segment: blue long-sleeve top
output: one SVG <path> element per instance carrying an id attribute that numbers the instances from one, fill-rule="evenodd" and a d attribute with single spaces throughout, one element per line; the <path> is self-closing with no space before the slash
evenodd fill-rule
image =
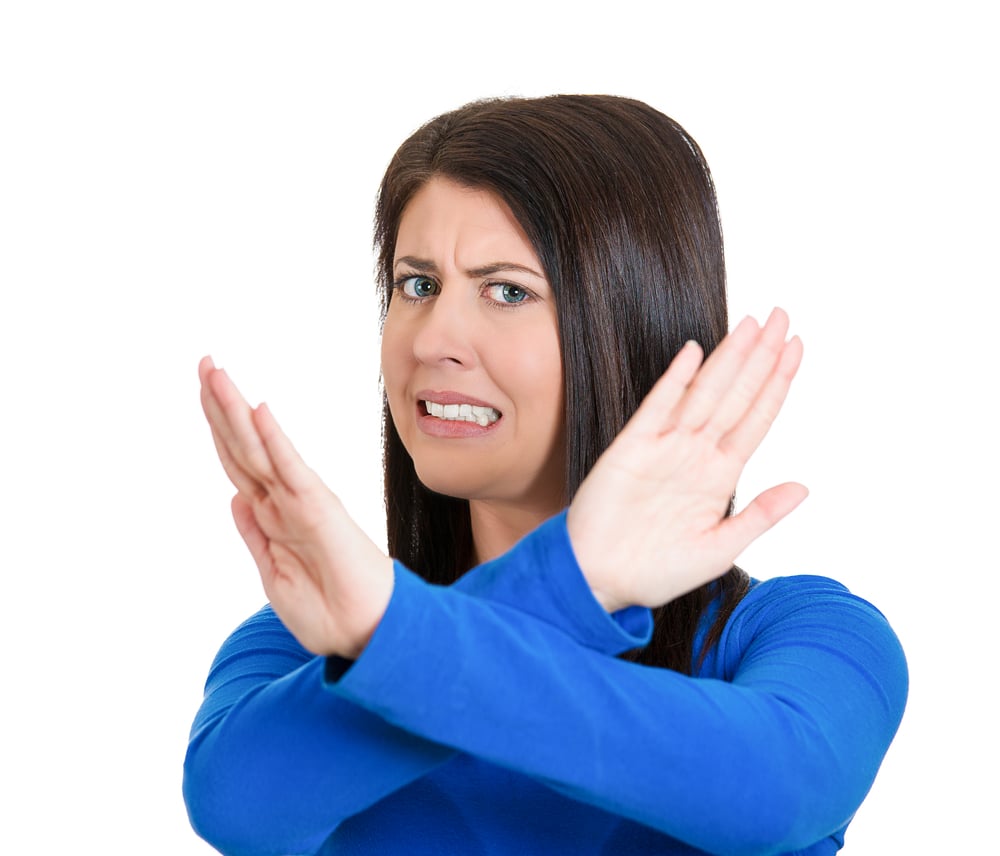
<path id="1" fill-rule="evenodd" d="M 223 645 L 211 668 L 185 760 L 184 795 L 194 829 L 224 854 L 696 854 L 828 854 L 840 849 L 847 824 L 867 793 L 901 719 L 907 692 L 907 666 L 897 638 L 880 612 L 829 578 L 804 576 L 758 581 L 731 614 L 720 640 L 691 676 L 621 660 L 616 655 L 649 642 L 651 613 L 635 606 L 609 616 L 594 599 L 573 557 L 563 513 L 532 532 L 501 558 L 472 570 L 449 588 L 428 584 L 396 562 L 394 591 L 384 617 L 357 661 L 318 657 L 301 647 L 268 606 L 240 626 Z M 703 616 L 695 651 L 715 616 L 712 608 Z"/>

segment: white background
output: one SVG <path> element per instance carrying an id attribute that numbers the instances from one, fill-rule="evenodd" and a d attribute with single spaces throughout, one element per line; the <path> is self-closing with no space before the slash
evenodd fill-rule
<path id="1" fill-rule="evenodd" d="M 0 12 L 0 450 L 2 551 L 3 851 L 208 854 L 187 824 L 179 786 L 187 733 L 212 656 L 231 628 L 263 602 L 256 572 L 228 517 L 229 487 L 216 461 L 197 401 L 196 363 L 211 352 L 256 401 L 265 397 L 293 439 L 373 536 L 382 541 L 376 307 L 369 228 L 376 185 L 393 150 L 420 122 L 472 99 L 489 95 L 605 92 L 643 99 L 680 121 L 702 145 L 715 174 L 726 233 L 733 321 L 783 305 L 806 344 L 805 364 L 779 423 L 747 473 L 739 497 L 792 477 L 813 491 L 804 508 L 742 556 L 741 564 L 758 577 L 801 572 L 834 575 L 886 612 L 907 649 L 913 684 L 904 724 L 846 840 L 849 854 L 984 852 L 993 836 L 997 743 L 992 695 L 997 559 L 987 533 L 995 516 L 996 357 L 991 339 L 997 316 L 997 32 L 975 3 L 563 3 L 379 3 L 342 13 L 331 3 L 5 3 Z"/>

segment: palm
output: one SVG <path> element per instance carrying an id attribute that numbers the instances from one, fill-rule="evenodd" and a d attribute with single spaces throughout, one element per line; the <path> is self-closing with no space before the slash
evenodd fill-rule
<path id="1" fill-rule="evenodd" d="M 738 515 L 726 519 L 726 511 L 745 463 L 763 438 L 781 406 L 802 354 L 798 338 L 784 342 L 788 318 L 777 309 L 762 330 L 754 322 L 744 322 L 724 341 L 700 370 L 701 352 L 695 345 L 685 347 L 584 481 L 572 503 L 568 518 L 570 537 L 582 569 L 597 597 L 610 610 L 632 604 L 655 606 L 667 602 L 723 574 L 746 545 L 792 510 L 807 494 L 801 485 L 785 484 L 765 492 Z"/>

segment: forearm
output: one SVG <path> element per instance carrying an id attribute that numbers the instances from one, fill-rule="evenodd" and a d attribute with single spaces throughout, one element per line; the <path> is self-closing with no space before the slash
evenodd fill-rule
<path id="1" fill-rule="evenodd" d="M 799 627 L 793 615 L 780 644 L 759 652 L 750 647 L 747 668 L 732 681 L 696 679 L 665 670 L 641 667 L 581 648 L 572 638 L 515 609 L 429 586 L 397 567 L 397 594 L 367 650 L 344 674 L 330 674 L 334 691 L 403 729 L 533 777 L 574 798 L 644 824 L 710 852 L 755 854 L 799 849 L 831 833 L 848 821 L 867 791 L 902 712 L 898 676 L 901 656 L 890 631 L 871 614 L 845 607 L 825 628 L 830 644 L 809 644 L 810 617 Z M 870 655 L 855 646 L 847 657 L 836 651 L 853 633 L 873 640 Z M 420 644 L 433 631 L 433 647 Z"/>
<path id="2" fill-rule="evenodd" d="M 310 852 L 342 821 L 445 762 L 455 750 L 394 725 L 324 687 L 321 675 L 325 664 L 298 644 L 268 607 L 241 627 L 221 649 L 207 682 L 206 699 L 196 719 L 186 761 L 184 790 L 192 823 L 200 834 L 225 853 Z M 648 611 L 635 608 L 612 618 L 594 600 L 574 561 L 565 528 L 565 515 L 561 514 L 527 536 L 500 559 L 472 570 L 454 585 L 465 596 L 518 607 L 531 613 L 530 622 L 567 635 L 582 647 L 615 653 L 644 644 L 652 627 Z M 434 648 L 438 628 L 428 627 L 429 637 L 417 643 Z"/>
<path id="3" fill-rule="evenodd" d="M 184 773 L 184 794 L 194 829 L 225 854 L 267 854 L 314 853 L 338 824 L 448 759 L 454 751 L 393 726 L 381 718 L 322 688 L 323 658 L 316 657 L 285 676 L 267 680 L 244 694 L 222 714 L 194 731 L 188 750 Z"/>
<path id="4" fill-rule="evenodd" d="M 609 615 L 595 598 L 577 563 L 567 529 L 567 513 L 563 511 L 547 521 L 523 538 L 510 550 L 498 559 L 475 568 L 458 580 L 451 588 L 498 605 L 504 605 L 540 620 L 565 634 L 583 647 L 610 655 L 616 655 L 648 643 L 653 629 L 651 611 L 635 605 Z"/>

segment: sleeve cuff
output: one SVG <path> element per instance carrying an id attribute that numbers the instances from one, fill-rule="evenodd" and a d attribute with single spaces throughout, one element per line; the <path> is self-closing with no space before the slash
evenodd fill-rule
<path id="1" fill-rule="evenodd" d="M 573 552 L 566 525 L 566 514 L 564 510 L 521 539 L 510 551 L 490 562 L 473 569 L 453 585 L 458 590 L 518 609 L 558 628 L 582 645 L 609 655 L 616 655 L 648 644 L 653 630 L 652 612 L 646 608 L 633 605 L 610 615 L 594 597 Z"/>

